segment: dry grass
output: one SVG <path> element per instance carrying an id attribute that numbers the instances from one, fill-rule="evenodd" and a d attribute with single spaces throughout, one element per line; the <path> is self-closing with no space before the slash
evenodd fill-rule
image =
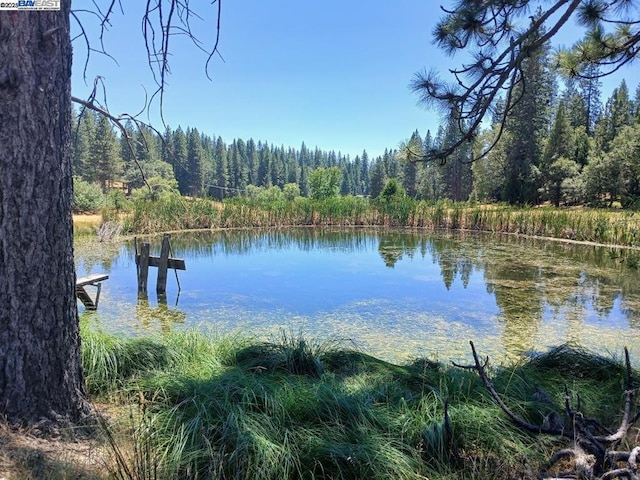
<path id="1" fill-rule="evenodd" d="M 97 228 L 99 227 L 103 220 L 102 215 L 96 214 L 74 214 L 73 217 L 74 233 L 77 235 L 95 234 Z"/>
<path id="2" fill-rule="evenodd" d="M 101 480 L 107 478 L 105 454 L 96 441 L 91 439 L 76 439 L 72 440 L 59 438 L 53 439 L 38 438 L 27 431 L 17 431 L 8 427 L 5 423 L 0 422 L 0 480 Z"/>

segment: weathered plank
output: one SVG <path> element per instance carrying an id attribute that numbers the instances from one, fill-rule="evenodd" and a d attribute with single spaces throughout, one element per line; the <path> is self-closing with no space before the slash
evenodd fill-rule
<path id="1" fill-rule="evenodd" d="M 108 279 L 110 275 L 104 274 L 92 274 L 84 277 L 77 278 L 76 282 L 76 286 L 83 286 L 103 281 Z"/>
<path id="2" fill-rule="evenodd" d="M 140 253 L 138 250 L 138 243 L 137 238 L 134 238 L 135 261 L 137 269 L 138 285 L 138 293 L 146 293 L 147 289 L 148 273 L 149 267 L 154 267 L 158 268 L 158 275 L 156 287 L 157 294 L 160 296 L 166 294 L 167 269 L 182 270 L 186 270 L 186 265 L 184 259 L 173 258 L 169 258 L 170 248 L 170 234 L 164 234 L 162 242 L 160 257 L 149 255 L 149 243 L 141 243 Z M 178 290 L 180 290 L 180 285 L 178 281 Z"/>
<path id="3" fill-rule="evenodd" d="M 184 259 L 172 258 L 168 258 L 167 263 L 167 268 L 171 269 L 180 270 L 186 270 L 186 265 Z M 160 263 L 160 258 L 151 256 L 149 257 L 148 266 L 151 267 L 159 267 Z M 136 255 L 136 264 L 139 265 L 140 259 L 140 255 Z"/>
<path id="4" fill-rule="evenodd" d="M 76 294 L 77 298 L 81 301 L 87 310 L 97 310 L 97 306 L 93 300 L 82 286 L 76 286 Z"/>
<path id="5" fill-rule="evenodd" d="M 97 310 L 101 291 L 101 282 L 108 279 L 110 275 L 104 274 L 93 274 L 88 276 L 79 278 L 76 281 L 76 296 L 83 304 L 87 310 Z M 93 286 L 97 288 L 95 300 L 89 295 L 85 288 L 87 286 Z"/>
<path id="6" fill-rule="evenodd" d="M 170 248 L 170 237 L 168 234 L 164 234 L 162 242 L 161 251 L 159 260 L 157 282 L 156 286 L 156 290 L 158 294 L 162 294 L 166 293 L 167 271 L 168 267 L 168 263 Z"/>
<path id="7" fill-rule="evenodd" d="M 146 292 L 147 290 L 148 270 L 150 258 L 149 253 L 150 247 L 149 243 L 141 243 L 141 253 L 139 256 L 139 260 L 137 263 L 139 267 L 138 280 L 138 292 Z"/>

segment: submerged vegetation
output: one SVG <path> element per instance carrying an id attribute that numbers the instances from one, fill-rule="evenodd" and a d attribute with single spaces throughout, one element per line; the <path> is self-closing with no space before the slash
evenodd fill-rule
<path id="1" fill-rule="evenodd" d="M 83 361 L 89 390 L 97 400 L 106 401 L 124 412 L 106 428 L 109 449 L 114 456 L 110 468 L 113 478 L 344 479 L 425 479 L 537 478 L 543 464 L 558 447 L 558 440 L 521 431 L 504 415 L 473 372 L 419 358 L 406 365 L 393 365 L 337 344 L 319 344 L 300 335 L 285 334 L 267 343 L 243 337 L 220 337 L 189 330 L 152 339 L 126 339 L 107 335 L 83 324 Z M 583 411 L 615 429 L 621 407 L 625 376 L 624 364 L 565 345 L 536 358 L 523 360 L 517 365 L 497 367 L 489 370 L 497 390 L 512 410 L 534 424 L 561 414 L 566 391 L 573 399 L 579 395 Z"/>

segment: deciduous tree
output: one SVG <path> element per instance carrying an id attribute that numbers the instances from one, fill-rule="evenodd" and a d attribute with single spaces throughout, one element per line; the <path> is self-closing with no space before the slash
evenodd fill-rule
<path id="1" fill-rule="evenodd" d="M 319 167 L 309 173 L 309 197 L 319 200 L 338 196 L 342 178 L 342 174 L 338 167 L 331 167 L 329 168 Z"/>

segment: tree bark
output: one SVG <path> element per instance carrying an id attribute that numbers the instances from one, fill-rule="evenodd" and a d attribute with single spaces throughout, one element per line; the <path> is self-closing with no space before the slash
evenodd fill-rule
<path id="1" fill-rule="evenodd" d="M 73 256 L 72 183 L 70 140 L 71 120 L 71 99 L 70 82 L 72 54 L 69 25 L 70 0 L 61 0 L 61 11 L 0 11 L 0 413 L 12 423 L 32 424 L 46 420 L 58 423 L 65 421 L 77 422 L 88 411 L 81 365 L 79 329 L 75 290 L 75 272 Z"/>

